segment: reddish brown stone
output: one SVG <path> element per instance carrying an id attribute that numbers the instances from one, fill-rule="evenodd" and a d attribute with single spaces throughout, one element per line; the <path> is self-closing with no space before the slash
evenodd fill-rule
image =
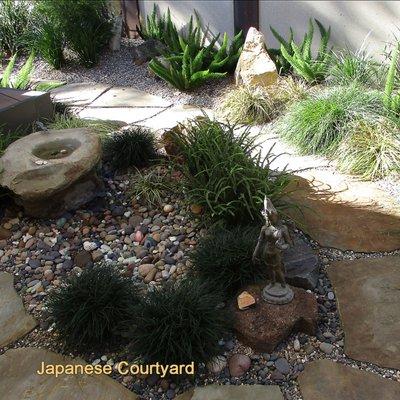
<path id="1" fill-rule="evenodd" d="M 310 335 L 314 335 L 317 328 L 317 317 L 318 311 L 316 299 L 313 294 L 308 293 L 302 289 L 292 287 L 294 294 L 294 299 L 290 303 L 283 305 L 273 305 L 266 302 L 262 299 L 261 294 L 262 286 L 253 285 L 244 289 L 256 299 L 256 305 L 248 310 L 239 310 L 235 301 L 231 306 L 235 320 L 234 324 L 235 330 L 240 341 L 259 352 L 272 352 L 278 344 L 293 332 L 303 332 Z"/>
<path id="2" fill-rule="evenodd" d="M 10 238 L 12 234 L 10 233 L 12 232 L 8 230 L 1 227 L 0 228 L 0 240 L 10 239 L 8 238 Z"/>

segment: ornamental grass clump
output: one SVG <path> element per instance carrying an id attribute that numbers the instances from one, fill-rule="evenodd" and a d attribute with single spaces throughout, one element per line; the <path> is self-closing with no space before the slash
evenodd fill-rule
<path id="1" fill-rule="evenodd" d="M 400 126 L 398 120 L 383 117 L 375 118 L 360 118 L 353 121 L 347 126 L 347 132 L 346 136 L 339 147 L 335 157 L 338 163 L 339 169 L 344 172 L 359 175 L 366 179 L 380 179 L 394 172 L 399 172 L 400 168 Z"/>
<path id="2" fill-rule="evenodd" d="M 172 136 L 184 161 L 181 166 L 185 179 L 186 195 L 191 203 L 201 206 L 213 220 L 223 220 L 228 223 L 247 222 L 259 219 L 261 206 L 265 195 L 277 204 L 287 184 L 287 177 L 283 174 L 272 174 L 269 168 L 269 163 L 275 158 L 269 151 L 264 157 L 256 143 L 257 137 L 251 135 L 249 129 L 238 129 L 233 126 L 220 123 L 205 117 L 191 121 L 184 131 L 177 130 Z"/>
<path id="3" fill-rule="evenodd" d="M 383 114 L 382 95 L 378 92 L 365 90 L 357 85 L 352 85 L 347 87 L 333 87 L 314 92 L 307 99 L 292 104 L 284 116 L 276 124 L 277 132 L 289 142 L 293 144 L 304 154 L 320 154 L 329 155 L 336 150 L 339 144 L 346 134 L 348 123 L 362 115 L 369 114 Z"/>
<path id="4" fill-rule="evenodd" d="M 217 291 L 221 291 L 229 295 L 233 295 L 239 288 L 266 278 L 266 272 L 265 267 L 260 264 L 255 265 L 252 261 L 252 256 L 259 233 L 259 227 L 255 226 L 237 226 L 230 229 L 223 227 L 216 227 L 206 237 L 202 238 L 196 250 L 190 255 L 194 266 L 192 271 L 202 279 L 215 287 Z"/>
<path id="5" fill-rule="evenodd" d="M 287 104 L 305 97 L 307 88 L 303 83 L 290 77 L 280 79 L 278 83 L 265 88 L 240 86 L 230 91 L 224 98 L 221 108 L 221 114 L 231 122 L 241 124 L 261 124 L 269 122 L 276 118 L 284 109 Z"/>
<path id="6" fill-rule="evenodd" d="M 105 158 L 109 161 L 112 167 L 116 170 L 125 170 L 131 167 L 141 168 L 149 165 L 151 161 L 157 157 L 157 154 L 155 144 L 155 138 L 152 132 L 148 129 L 136 126 L 122 131 L 116 132 L 112 135 L 108 136 L 104 143 Z"/>
<path id="7" fill-rule="evenodd" d="M 74 275 L 69 278 L 64 286 L 51 292 L 47 301 L 47 306 L 49 314 L 61 339 L 70 347 L 89 350 L 105 344 L 112 344 L 119 335 L 119 326 L 131 317 L 130 311 L 132 306 L 137 300 L 135 288 L 130 280 L 122 277 L 114 267 L 109 265 L 100 265 L 84 269 L 80 276 Z"/>
<path id="8" fill-rule="evenodd" d="M 150 291 L 137 303 L 131 324 L 127 325 L 129 335 L 132 339 L 131 351 L 133 357 L 137 357 L 149 364 L 160 363 L 164 365 L 179 364 L 189 364 L 193 362 L 197 368 L 199 363 L 206 363 L 223 352 L 223 348 L 218 343 L 229 331 L 231 326 L 228 313 L 220 307 L 223 299 L 220 293 L 211 290 L 207 283 L 194 279 L 184 279 L 179 282 L 167 284 L 162 287 L 157 287 Z"/>

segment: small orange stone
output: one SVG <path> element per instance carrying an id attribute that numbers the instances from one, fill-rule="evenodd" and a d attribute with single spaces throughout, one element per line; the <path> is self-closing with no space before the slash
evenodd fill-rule
<path id="1" fill-rule="evenodd" d="M 238 307 L 240 310 L 244 310 L 255 304 L 256 302 L 255 298 L 249 293 L 247 291 L 243 291 L 237 298 L 237 301 Z"/>
<path id="2" fill-rule="evenodd" d="M 194 214 L 198 215 L 202 213 L 203 211 L 203 207 L 199 205 L 195 204 L 192 204 L 190 207 L 191 212 Z"/>

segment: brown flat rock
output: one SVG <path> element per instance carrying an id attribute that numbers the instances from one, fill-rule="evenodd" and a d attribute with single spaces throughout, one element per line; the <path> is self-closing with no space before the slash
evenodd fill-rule
<path id="1" fill-rule="evenodd" d="M 265 302 L 261 297 L 261 292 L 262 286 L 253 285 L 243 289 L 256 299 L 256 305 L 246 310 L 239 310 L 236 303 L 231 305 L 231 307 L 234 317 L 234 327 L 240 341 L 259 352 L 272 352 L 278 344 L 293 332 L 303 332 L 313 336 L 317 327 L 317 303 L 314 295 L 309 293 L 302 289 L 292 287 L 294 294 L 294 298 L 290 303 L 282 305 L 275 305 Z"/>
<path id="2" fill-rule="evenodd" d="M 9 400 L 86 400 L 90 399 L 97 400 L 137 400 L 136 395 L 111 378 L 105 375 L 71 375 L 61 374 L 56 379 L 55 375 L 39 375 L 36 371 L 41 369 L 41 364 L 64 365 L 68 364 L 77 365 L 87 365 L 83 360 L 66 357 L 44 349 L 34 348 L 19 348 L 8 350 L 4 355 L 0 356 L 0 383 L 2 398 Z"/>
<path id="3" fill-rule="evenodd" d="M 15 290 L 13 284 L 13 276 L 7 273 L 1 272 L 0 277 L 0 348 L 8 345 L 31 331 L 38 323 L 26 312 L 21 299 Z"/>
<path id="4" fill-rule="evenodd" d="M 375 363 L 383 367 L 400 369 L 400 256 L 389 256 L 384 258 L 334 262 L 328 270 L 329 276 L 334 287 L 345 334 L 345 351 L 348 356 L 357 360 Z"/>
<path id="5" fill-rule="evenodd" d="M 298 377 L 300 387 L 304 400 L 376 400 L 380 399 L 385 400 L 398 400 L 400 397 L 400 383 L 385 379 L 375 374 L 357 369 L 325 359 L 312 362 L 306 365 L 305 371 Z"/>
<path id="6" fill-rule="evenodd" d="M 198 387 L 191 391 L 184 393 L 176 398 L 176 400 L 283 400 L 283 396 L 278 386 L 268 385 L 270 386 L 258 385 L 242 385 L 238 386 L 230 385 L 225 385 L 221 386 L 215 385 L 211 385 L 203 387 Z"/>
<path id="7" fill-rule="evenodd" d="M 360 181 L 350 177 L 328 171 L 319 171 L 303 172 L 294 178 L 289 188 L 292 192 L 288 195 L 289 201 L 299 206 L 302 211 L 292 208 L 286 212 L 298 223 L 301 228 L 322 246 L 361 252 L 375 252 L 392 251 L 400 248 L 400 207 L 391 196 L 371 182 Z"/>

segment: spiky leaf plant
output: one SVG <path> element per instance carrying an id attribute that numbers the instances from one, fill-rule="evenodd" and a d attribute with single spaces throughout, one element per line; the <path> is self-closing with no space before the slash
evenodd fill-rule
<path id="1" fill-rule="evenodd" d="M 236 226 L 230 229 L 222 227 L 217 227 L 211 231 L 209 235 L 201 239 L 198 246 L 191 256 L 194 265 L 193 272 L 202 279 L 208 282 L 216 288 L 216 290 L 222 291 L 228 295 L 232 295 L 243 286 L 253 283 L 266 278 L 267 271 L 264 266 L 252 264 L 252 256 L 260 229 L 256 226 Z"/>
<path id="2" fill-rule="evenodd" d="M 149 364 L 158 362 L 165 365 L 178 364 L 189 364 L 194 361 L 196 367 L 201 363 L 206 363 L 223 352 L 223 348 L 217 342 L 230 331 L 230 323 L 228 313 L 220 307 L 223 298 L 220 293 L 211 290 L 207 283 L 194 279 L 186 279 L 174 284 L 168 284 L 148 292 L 146 296 L 137 303 L 131 325 L 127 327 L 132 338 L 131 354 L 135 357 L 139 357 Z"/>
<path id="3" fill-rule="evenodd" d="M 296 146 L 304 154 L 321 154 L 330 155 L 335 150 L 346 133 L 346 128 L 348 123 L 360 115 L 367 113 L 383 113 L 383 108 L 381 102 L 381 93 L 373 91 L 368 91 L 356 85 L 352 85 L 347 87 L 334 87 L 315 92 L 308 98 L 293 104 L 288 108 L 287 112 L 276 124 L 277 132 L 288 141 Z"/>
<path id="4" fill-rule="evenodd" d="M 311 48 L 314 34 L 314 28 L 312 20 L 310 18 L 309 25 L 309 29 L 300 47 L 292 40 L 290 44 L 291 45 L 292 53 L 287 50 L 286 44 L 282 43 L 280 48 L 282 55 L 291 65 L 296 73 L 309 83 L 318 83 L 322 81 L 326 78 L 331 57 L 331 49 L 328 49 L 328 44 L 330 37 L 331 30 L 330 26 L 327 31 L 322 24 L 317 20 L 315 19 L 317 25 L 321 36 L 320 45 L 316 56 L 313 57 Z"/>
<path id="5" fill-rule="evenodd" d="M 194 120 L 187 125 L 184 132 L 178 131 L 171 135 L 184 160 L 182 171 L 185 177 L 185 185 L 188 198 L 192 203 L 202 206 L 211 218 L 217 220 L 224 220 L 229 223 L 235 223 L 242 221 L 257 220 L 260 216 L 260 209 L 265 195 L 276 201 L 281 197 L 287 182 L 286 175 L 272 174 L 269 168 L 269 163 L 275 158 L 270 152 L 264 156 L 256 143 L 257 138 L 251 134 L 249 129 L 237 129 L 233 126 L 220 123 L 205 117 Z"/>
<path id="6" fill-rule="evenodd" d="M 161 205 L 164 198 L 169 195 L 177 189 L 178 183 L 172 181 L 170 171 L 161 166 L 157 166 L 157 167 L 144 171 L 137 170 L 130 178 L 130 195 L 149 206 L 157 207 Z"/>
<path id="7" fill-rule="evenodd" d="M 16 60 L 17 55 L 15 54 L 9 61 L 1 77 L 0 87 L 9 88 L 19 89 L 24 90 L 29 88 L 31 75 L 34 68 L 33 63 L 35 56 L 33 52 L 32 52 L 24 64 L 13 79 L 11 78 L 14 68 Z"/>
<path id="8" fill-rule="evenodd" d="M 391 173 L 400 171 L 400 126 L 398 120 L 384 117 L 361 117 L 351 122 L 347 127 L 347 131 L 346 136 L 340 145 L 335 155 L 340 170 L 349 173 L 359 175 L 366 179 L 379 179 L 385 177 Z"/>
<path id="9" fill-rule="evenodd" d="M 164 40 L 164 36 L 166 24 L 165 18 L 164 16 L 160 16 L 156 5 L 154 2 L 152 12 L 146 18 L 145 22 L 141 19 L 139 22 L 139 26 L 135 26 L 138 33 L 143 40 L 152 39 L 156 39 L 162 41 Z"/>
<path id="10" fill-rule="evenodd" d="M 384 93 L 384 97 L 383 101 L 385 106 L 388 111 L 398 117 L 400 114 L 400 91 L 395 92 L 395 85 L 397 66 L 399 55 L 400 48 L 400 44 L 398 42 L 392 53 L 391 60 L 386 80 Z"/>
<path id="11" fill-rule="evenodd" d="M 136 292 L 131 280 L 122 277 L 114 267 L 109 265 L 99 265 L 91 268 L 84 269 L 80 276 L 74 275 L 68 278 L 66 284 L 51 292 L 46 303 L 50 317 L 54 321 L 56 330 L 63 341 L 70 347 L 88 350 L 96 349 L 103 345 L 111 343 L 118 337 L 118 327 L 131 318 L 131 307 L 137 300 Z"/>
<path id="12" fill-rule="evenodd" d="M 151 160 L 155 159 L 157 155 L 155 144 L 155 138 L 152 132 L 148 129 L 139 126 L 135 126 L 115 133 L 107 137 L 104 143 L 104 151 L 106 159 L 107 159 L 115 170 L 125 170 L 131 167 L 141 168 L 149 165 Z"/>

